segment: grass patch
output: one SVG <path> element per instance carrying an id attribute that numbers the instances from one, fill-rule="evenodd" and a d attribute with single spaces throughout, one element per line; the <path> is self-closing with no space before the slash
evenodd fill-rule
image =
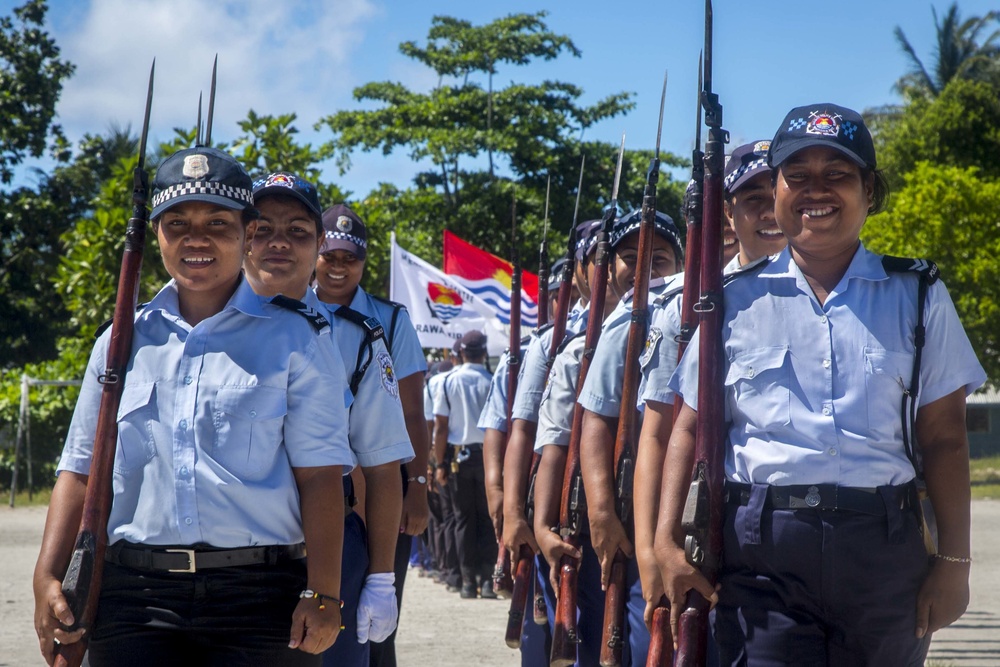
<path id="1" fill-rule="evenodd" d="M 30 500 L 27 490 L 21 490 L 15 496 L 14 507 L 43 506 L 49 504 L 51 496 L 51 487 L 46 488 L 34 491 Z M 10 499 L 10 488 L 3 491 L 0 501 L 5 505 L 9 505 Z"/>
<path id="2" fill-rule="evenodd" d="M 970 459 L 970 474 L 972 498 L 977 499 L 989 498 L 994 499 L 1000 499 L 1000 456 Z"/>

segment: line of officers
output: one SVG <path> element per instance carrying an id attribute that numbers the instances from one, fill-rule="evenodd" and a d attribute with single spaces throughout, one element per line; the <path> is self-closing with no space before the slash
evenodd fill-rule
<path id="1" fill-rule="evenodd" d="M 508 353 L 501 358 L 487 389 L 486 369 L 452 371 L 429 380 L 431 396 L 451 394 L 450 414 L 455 415 L 457 393 L 441 391 L 449 380 L 462 386 L 466 426 L 478 410 L 482 441 L 484 509 L 476 499 L 478 561 L 461 559 L 462 597 L 474 597 L 477 579 L 485 596 L 494 594 L 484 576 L 496 547 L 482 535 L 490 521 L 495 541 L 516 561 L 525 546 L 535 554 L 535 593 L 544 597 L 548 623 L 525 621 L 521 641 L 522 665 L 549 665 L 560 559 L 579 560 L 577 665 L 598 665 L 604 620 L 604 594 L 616 552 L 628 558 L 623 664 L 646 665 L 653 612 L 668 606 L 673 630 L 688 593 L 696 590 L 713 604 L 707 662 L 731 665 L 832 665 L 923 664 L 932 632 L 961 617 L 969 601 L 969 493 L 965 398 L 986 380 L 934 263 L 872 254 L 859 239 L 866 217 L 883 209 L 888 195 L 869 130 L 859 113 L 836 104 L 819 104 L 792 109 L 771 141 L 759 140 L 735 148 L 725 168 L 723 364 L 726 426 L 723 549 L 718 587 L 711 584 L 688 562 L 681 520 L 694 459 L 698 398 L 698 337 L 679 363 L 684 252 L 671 217 L 656 211 L 646 346 L 642 352 L 638 408 L 642 422 L 635 465 L 633 525 L 623 525 L 616 510 L 614 446 L 618 426 L 641 212 L 625 214 L 613 222 L 608 284 L 593 285 L 597 220 L 579 225 L 573 284 L 578 296 L 568 315 L 565 338 L 552 347 L 552 327 L 543 327 L 522 341 L 519 377 L 511 414 L 507 415 Z M 575 404 L 585 409 L 579 450 L 586 520 L 578 547 L 560 537 L 560 509 Z M 587 321 L 601 316 L 602 331 L 583 386 L 577 386 Z M 603 313 L 591 313 L 589 306 L 595 289 L 605 290 Z M 438 549 L 437 567 L 448 572 L 447 545 Z M 527 474 L 531 455 L 541 455 L 533 480 Z M 450 466 L 438 450 L 439 482 Z M 477 458 L 481 450 L 465 445 L 458 454 Z M 448 414 L 434 398 L 434 418 Z"/>

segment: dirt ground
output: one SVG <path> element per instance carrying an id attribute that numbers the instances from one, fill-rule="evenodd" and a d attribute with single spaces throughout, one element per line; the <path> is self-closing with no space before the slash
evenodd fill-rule
<path id="1" fill-rule="evenodd" d="M 519 664 L 519 655 L 505 646 L 503 641 L 508 605 L 505 601 L 464 600 L 412 572 L 408 575 L 397 642 L 400 667 L 442 666 L 511 667 Z M 935 635 L 928 663 L 940 667 L 983 667 L 1000 665 L 1000 501 L 974 501 L 973 506 L 973 539 L 972 602 L 966 615 L 955 624 Z M 44 665 L 38 652 L 32 621 L 33 605 L 30 580 L 39 545 L 46 511 L 44 507 L 4 508 L 0 509 L 0 667 Z"/>

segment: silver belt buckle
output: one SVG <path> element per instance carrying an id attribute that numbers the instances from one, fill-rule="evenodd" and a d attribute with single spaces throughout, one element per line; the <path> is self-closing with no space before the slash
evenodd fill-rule
<path id="1" fill-rule="evenodd" d="M 165 549 L 164 551 L 168 553 L 180 553 L 187 554 L 189 560 L 189 564 L 187 568 L 177 569 L 168 569 L 168 572 L 175 573 L 196 573 L 196 554 L 194 549 Z"/>
<path id="2" fill-rule="evenodd" d="M 814 486 L 810 486 L 807 494 L 805 497 L 805 502 L 808 507 L 815 508 L 820 504 L 821 500 L 818 487 Z"/>

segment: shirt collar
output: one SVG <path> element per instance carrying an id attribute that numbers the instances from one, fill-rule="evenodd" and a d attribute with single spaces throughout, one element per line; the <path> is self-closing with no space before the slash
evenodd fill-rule
<path id="1" fill-rule="evenodd" d="M 881 263 L 881 257 L 871 252 L 864 247 L 863 243 L 859 243 L 858 249 L 855 253 L 840 282 L 841 285 L 849 285 L 852 279 L 875 281 L 886 280 L 888 277 Z M 787 245 L 781 252 L 772 257 L 771 261 L 761 271 L 760 275 L 769 277 L 801 279 L 805 285 L 805 279 L 800 270 L 791 257 L 790 250 Z"/>
<path id="2" fill-rule="evenodd" d="M 171 319 L 182 320 L 179 308 L 179 300 L 176 281 L 171 279 L 153 298 L 143 309 L 139 317 L 145 319 L 158 312 Z M 267 317 L 261 305 L 264 298 L 257 295 L 241 273 L 239 283 L 236 290 L 220 313 L 232 309 L 253 317 Z"/>

